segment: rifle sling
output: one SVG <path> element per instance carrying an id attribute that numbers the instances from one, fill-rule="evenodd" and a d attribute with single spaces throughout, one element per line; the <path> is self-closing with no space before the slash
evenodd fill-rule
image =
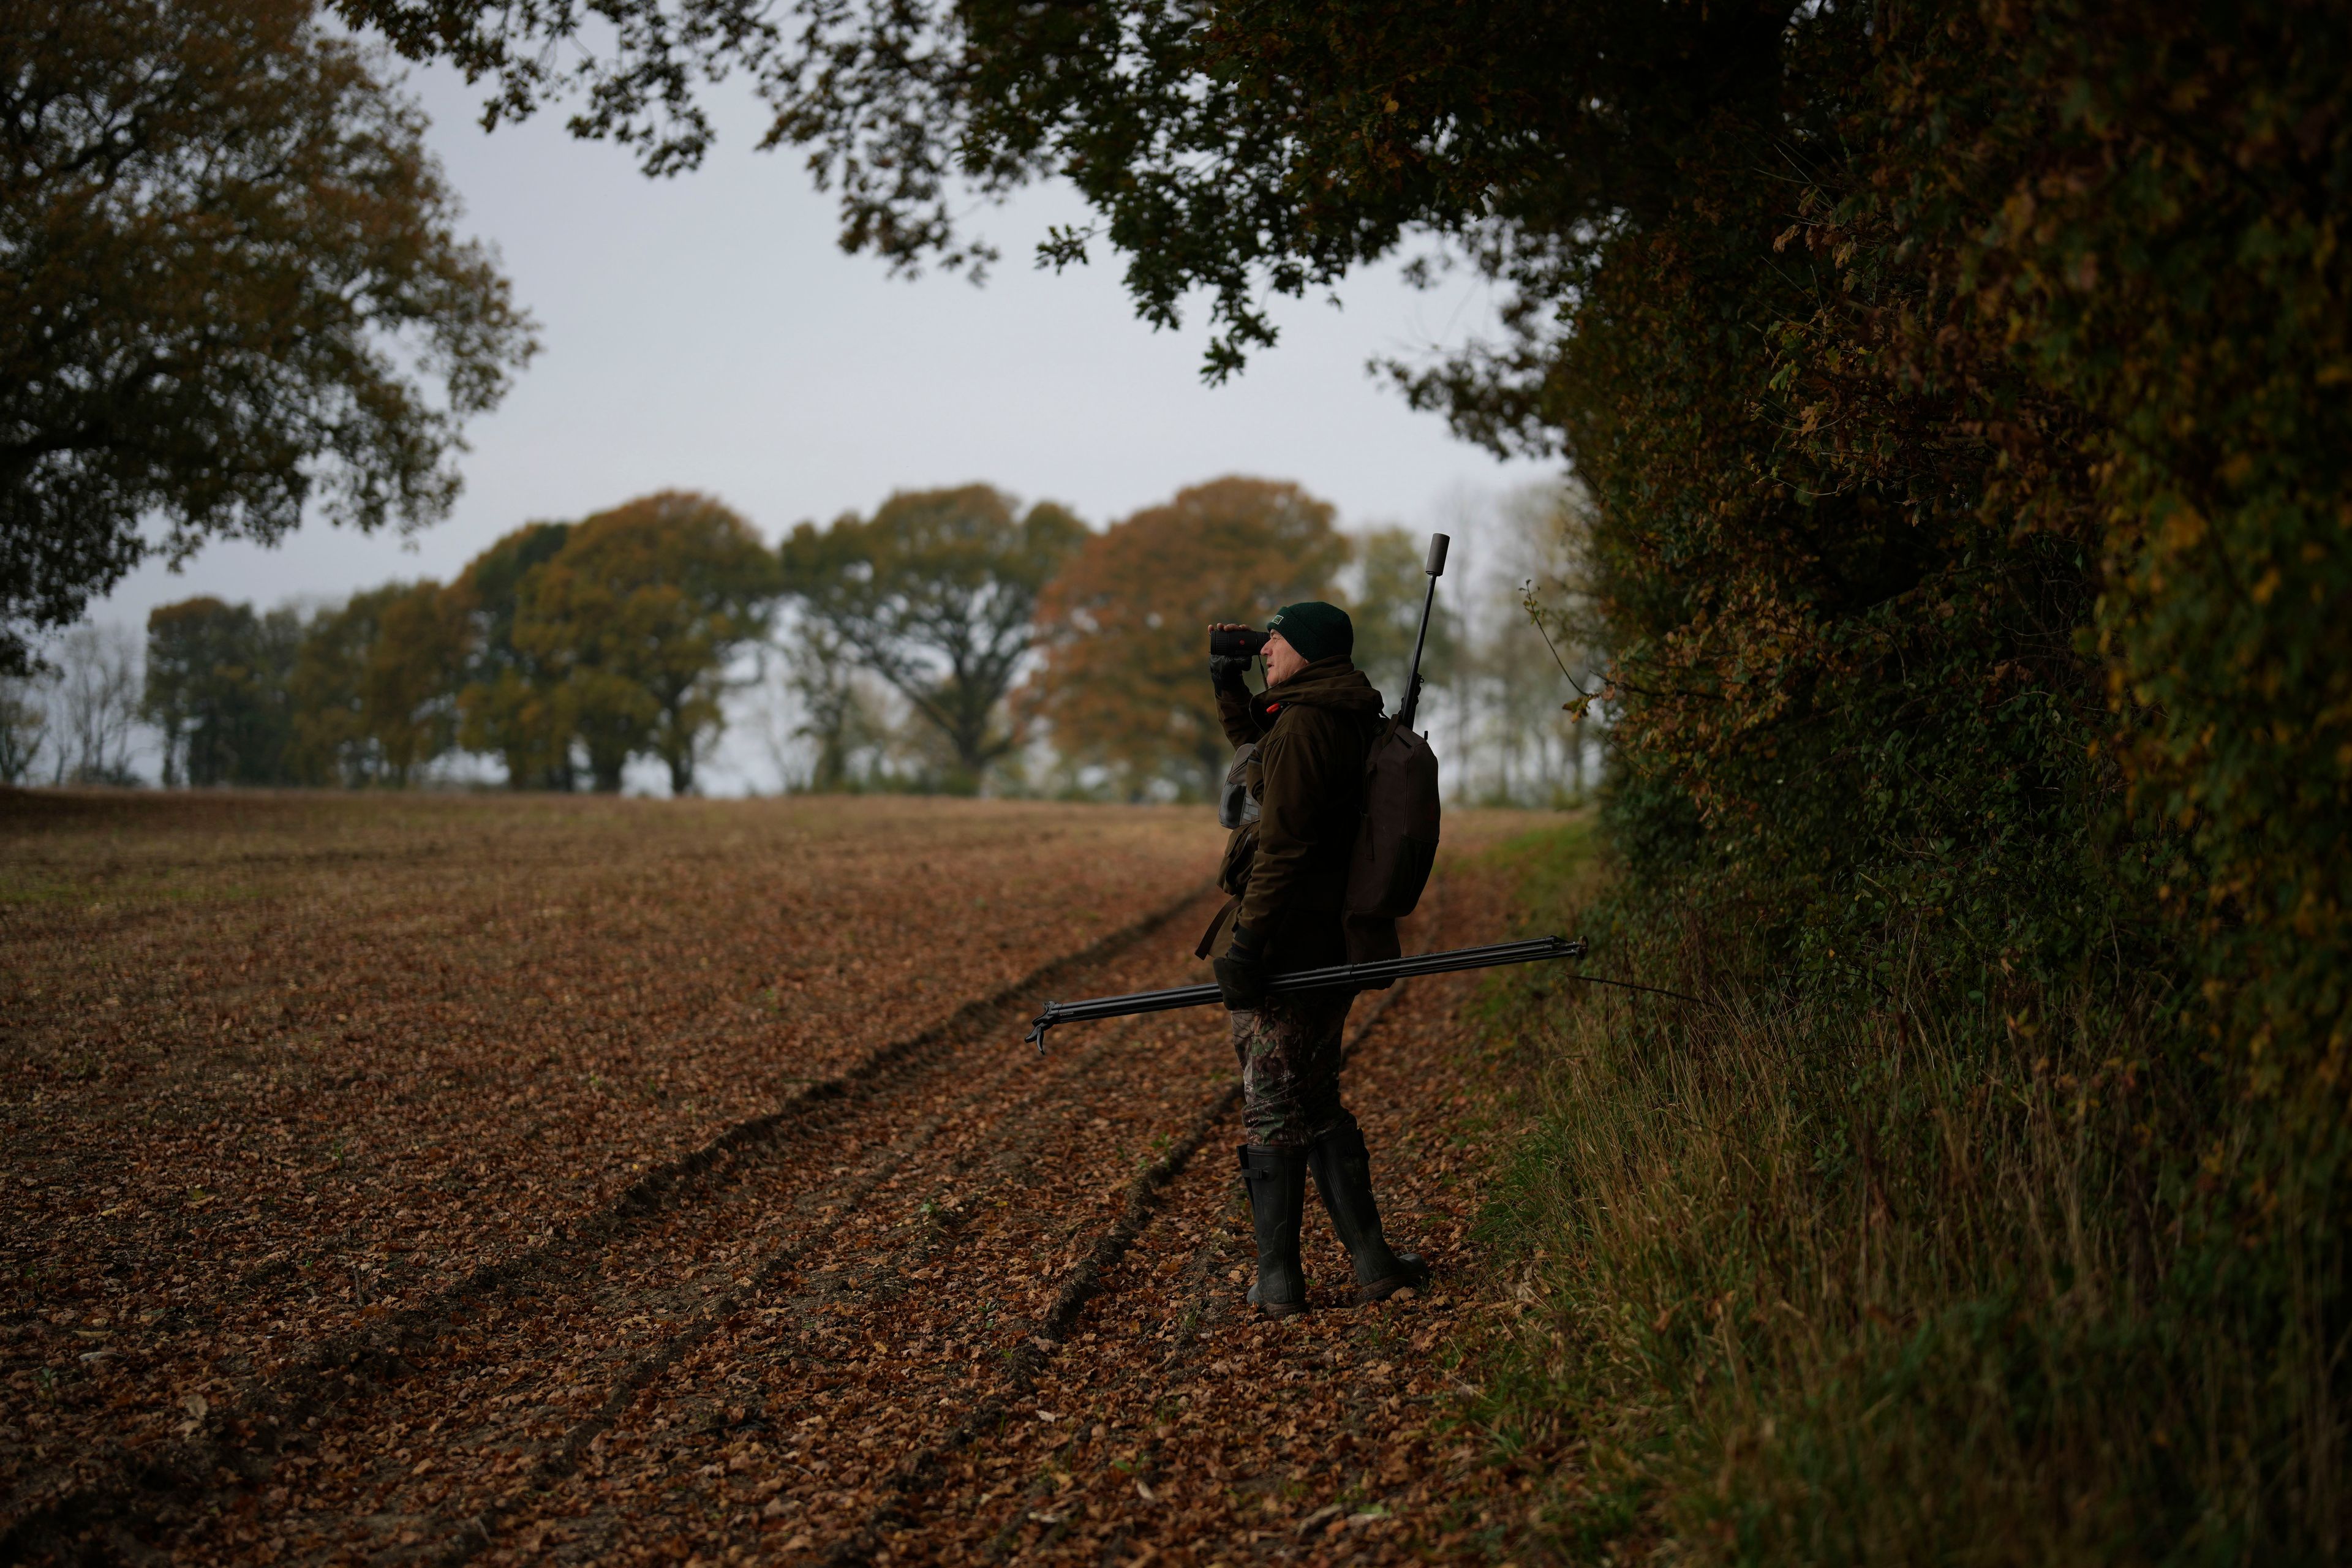
<path id="1" fill-rule="evenodd" d="M 1210 957 L 1215 942 L 1228 919 L 1235 914 L 1243 901 L 1241 895 L 1234 895 L 1216 912 L 1196 946 L 1195 958 L 1205 960 Z"/>

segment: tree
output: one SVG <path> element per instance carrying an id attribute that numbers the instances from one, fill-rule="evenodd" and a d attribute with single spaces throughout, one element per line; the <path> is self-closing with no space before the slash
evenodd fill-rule
<path id="1" fill-rule="evenodd" d="M 141 712 L 140 653 L 134 638 L 121 628 L 85 624 L 69 630 L 58 648 L 58 667 L 48 684 L 49 726 L 56 743 L 54 783 L 132 784 L 140 781 L 130 766 L 130 743 Z"/>
<path id="2" fill-rule="evenodd" d="M 1579 491 L 1556 481 L 1534 483 L 1498 497 L 1461 496 L 1448 510 L 1452 550 L 1432 614 L 1418 724 L 1438 738 L 1448 792 L 1465 801 L 1544 805 L 1582 799 L 1589 741 L 1579 693 L 1601 689 L 1590 644 L 1589 571 L 1581 554 L 1587 515 Z M 1401 704 L 1424 590 L 1425 537 L 1387 528 L 1364 536 L 1352 578 L 1358 594 L 1358 661 Z"/>
<path id="3" fill-rule="evenodd" d="M 461 743 L 472 750 L 494 752 L 502 757 L 509 788 L 572 791 L 577 784 L 572 747 L 577 726 L 567 687 L 550 661 L 518 645 L 515 637 L 524 584 L 533 571 L 561 552 L 572 526 L 562 522 L 534 522 L 508 533 L 470 563 L 451 591 L 469 625 L 467 669 L 458 697 Z"/>
<path id="4" fill-rule="evenodd" d="M 860 753 L 869 752 L 887 738 L 886 728 L 875 716 L 873 697 L 865 688 L 873 679 L 849 658 L 843 643 L 821 624 L 802 625 L 783 642 L 782 682 L 800 717 L 788 738 L 814 746 L 804 786 L 814 793 L 835 792 L 850 786 Z M 774 748 L 781 772 L 784 767 L 784 747 Z"/>
<path id="5" fill-rule="evenodd" d="M 46 742 L 47 711 L 36 694 L 34 679 L 22 676 L 0 675 L 0 785 L 19 786 L 31 777 Z"/>
<path id="6" fill-rule="evenodd" d="M 1515 615 L 1506 614 L 1496 622 L 1524 652 L 1514 658 L 1521 668 L 1519 731 L 1536 743 L 1538 788 L 1530 793 L 1536 801 L 1580 801 L 1586 796 L 1588 753 L 1600 744 L 1606 715 L 1597 700 L 1606 687 L 1605 630 L 1593 590 L 1591 542 L 1592 510 L 1588 494 L 1574 483 L 1538 483 L 1507 499 L 1505 515 L 1509 527 L 1501 554 Z M 1561 766 L 1551 766 L 1549 750 L 1556 742 Z M 1568 776 L 1564 793 L 1557 781 L 1563 770 Z"/>
<path id="7" fill-rule="evenodd" d="M 301 783 L 359 787 L 379 781 L 383 772 L 381 756 L 372 743 L 362 696 L 364 671 L 377 642 L 381 613 L 386 601 L 403 590 L 394 585 L 353 595 L 341 607 L 318 612 L 303 632 L 289 684 L 291 734 L 289 764 Z"/>
<path id="8" fill-rule="evenodd" d="M 352 787 L 378 783 L 404 788 L 420 767 L 449 750 L 457 735 L 456 695 L 467 626 L 457 598 L 430 581 L 387 586 L 354 595 L 341 608 L 315 616 L 303 636 L 290 684 L 293 729 L 293 766 L 310 782 L 338 782 Z"/>
<path id="9" fill-rule="evenodd" d="M 382 81 L 362 50 L 314 23 L 310 0 L 26 0 L 0 30 L 0 668 L 26 666 L 28 628 L 65 624 L 150 552 L 182 560 L 210 537 L 279 538 L 310 509 L 362 529 L 421 526 L 446 514 L 459 483 L 450 465 L 465 419 L 494 406 L 533 348 L 531 328 L 485 252 L 453 235 L 456 204 L 423 144 L 423 116 Z M 142 533 L 147 518 L 163 524 L 159 542 Z"/>
<path id="10" fill-rule="evenodd" d="M 1286 602 L 1334 596 L 1337 575 L 1349 558 L 1349 543 L 1332 526 L 1333 508 L 1287 482 L 1230 477 L 1181 491 L 1171 502 L 1139 512 L 1087 541 L 1043 596 L 1037 616 L 1044 656 L 1024 695 L 1024 707 L 1047 720 L 1066 756 L 1110 767 L 1131 796 L 1156 780 L 1168 780 L 1188 795 L 1212 793 L 1229 764 L 1231 750 L 1217 720 L 1206 674 L 1206 626 L 1216 620 L 1262 621 Z"/>
<path id="11" fill-rule="evenodd" d="M 456 693 L 462 672 L 467 626 L 458 600 L 438 584 L 426 580 L 405 588 L 392 587 L 379 613 L 377 639 L 362 678 L 362 709 L 389 781 L 396 786 L 409 784 L 416 770 L 446 753 L 455 743 L 457 725 Z"/>
<path id="12" fill-rule="evenodd" d="M 289 608 L 258 616 L 248 606 L 202 597 L 157 607 L 149 616 L 144 709 L 164 734 L 163 782 L 166 785 L 278 784 L 295 782 L 288 757 L 293 731 L 290 686 L 303 632 L 299 616 Z"/>
<path id="13" fill-rule="evenodd" d="M 1002 721 L 1001 706 L 1029 650 L 1038 595 L 1087 531 L 1071 512 L 1048 501 L 1036 503 L 1016 520 L 1013 498 L 984 485 L 892 495 L 868 521 L 847 514 L 826 529 L 800 523 L 780 548 L 783 583 L 808 625 L 822 628 L 898 693 L 947 741 L 954 755 L 953 789 L 975 789 L 985 768 L 1017 744 L 1017 729 Z"/>
<path id="14" fill-rule="evenodd" d="M 522 578 L 513 645 L 559 679 L 597 789 L 617 792 L 628 757 L 648 752 L 667 764 L 674 795 L 692 794 L 698 758 L 724 722 L 719 700 L 730 663 L 743 645 L 762 635 L 776 586 L 775 561 L 747 521 L 711 498 L 672 490 L 639 499 L 574 525 L 556 552 Z"/>

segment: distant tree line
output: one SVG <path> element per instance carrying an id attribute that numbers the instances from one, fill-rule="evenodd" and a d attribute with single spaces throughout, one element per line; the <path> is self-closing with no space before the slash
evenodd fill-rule
<path id="1" fill-rule="evenodd" d="M 91 626 L 72 633 L 47 681 L 15 680 L 0 697 L 0 779 L 135 784 L 128 746 L 134 724 L 152 726 L 165 786 L 406 787 L 464 756 L 491 761 L 512 789 L 618 791 L 633 761 L 659 763 L 674 794 L 690 794 L 731 707 L 767 726 L 779 777 L 791 789 L 1074 794 L 1108 799 L 1199 799 L 1212 792 L 1230 759 L 1205 681 L 1204 625 L 1311 597 L 1348 604 L 1358 621 L 1357 658 L 1394 705 L 1401 703 L 1423 593 L 1423 540 L 1396 529 L 1342 534 L 1329 505 L 1288 482 L 1232 477 L 1192 488 L 1096 533 L 1053 501 L 1027 506 L 986 485 L 894 494 L 872 513 L 799 524 L 772 551 L 745 520 L 708 496 L 665 491 L 574 522 L 531 522 L 498 540 L 451 582 L 392 583 L 310 611 L 193 598 L 155 609 L 140 650 Z M 1519 566 L 1558 557 L 1575 534 L 1565 495 L 1545 490 L 1505 510 L 1495 572 L 1465 573 L 1466 542 L 1431 629 L 1423 717 L 1446 742 L 1457 795 L 1550 804 L 1580 791 L 1590 742 L 1560 705 L 1572 690 L 1518 602 Z"/>
<path id="2" fill-rule="evenodd" d="M 719 722 L 724 675 L 738 648 L 763 633 L 778 584 L 777 560 L 741 517 L 705 496 L 664 491 L 574 523 L 528 523 L 485 550 L 453 583 L 390 584 L 310 615 L 196 598 L 157 608 L 148 621 L 144 712 L 161 733 L 164 784 L 404 786 L 429 764 L 459 749 L 499 757 L 512 787 L 617 790 L 632 757 L 659 760 L 677 794 L 694 790 L 696 763 Z"/>

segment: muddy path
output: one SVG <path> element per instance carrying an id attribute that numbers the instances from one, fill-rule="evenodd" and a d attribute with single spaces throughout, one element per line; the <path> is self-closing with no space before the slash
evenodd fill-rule
<path id="1" fill-rule="evenodd" d="M 925 1036 L 894 1043 L 656 1173 L 558 1237 L 318 1346 L 227 1407 L 194 1411 L 175 1445 L 91 1480 L 16 1530 L 10 1555 L 88 1561 L 704 1561 L 1201 1563 L 1455 1554 L 1501 1504 L 1470 1447 L 1444 1433 L 1455 1390 L 1448 1373 L 1480 1289 L 1464 1237 L 1485 1155 L 1474 1139 L 1484 1098 L 1455 1014 L 1478 976 L 1426 979 L 1359 1001 L 1352 1018 L 1348 1096 L 1370 1137 L 1391 1237 L 1429 1255 L 1440 1273 L 1426 1298 L 1347 1310 L 1344 1258 L 1310 1200 L 1307 1244 L 1320 1311 L 1262 1325 L 1242 1305 L 1250 1230 L 1234 1165 L 1238 1110 L 1222 1013 L 1171 1014 L 1057 1031 L 1044 1059 L 1019 1043 L 1034 995 L 977 1001 Z M 1072 996 L 1196 981 L 1188 939 L 1216 902 L 1205 895 L 1058 963 L 1037 986 Z M 1452 854 L 1410 947 L 1491 940 L 1505 919 L 1492 873 Z"/>

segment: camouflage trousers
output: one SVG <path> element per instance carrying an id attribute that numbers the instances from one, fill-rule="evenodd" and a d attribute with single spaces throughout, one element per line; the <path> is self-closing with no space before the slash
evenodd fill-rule
<path id="1" fill-rule="evenodd" d="M 1309 994 L 1267 996 L 1256 1009 L 1230 1013 L 1232 1035 L 1242 1075 L 1245 1134 L 1249 1144 L 1298 1150 L 1351 1121 L 1340 1105 L 1339 1079 L 1344 1058 L 1344 1027 L 1353 993 Z"/>

